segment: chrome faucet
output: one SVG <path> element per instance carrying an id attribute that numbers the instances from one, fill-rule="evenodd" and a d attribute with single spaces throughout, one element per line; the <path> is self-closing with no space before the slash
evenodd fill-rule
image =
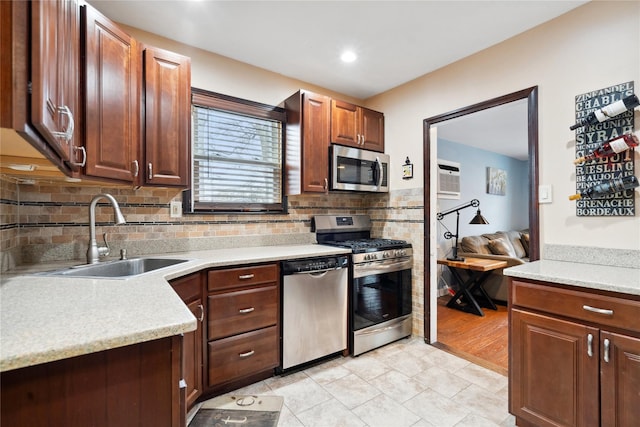
<path id="1" fill-rule="evenodd" d="M 99 263 L 99 257 L 109 255 L 110 249 L 106 240 L 106 232 L 104 238 L 106 246 L 98 246 L 96 239 L 95 210 L 97 203 L 100 199 L 105 198 L 110 201 L 114 208 L 115 224 L 122 224 L 126 223 L 125 219 L 115 198 L 109 194 L 97 194 L 92 200 L 89 207 L 90 229 L 90 237 L 89 246 L 87 252 L 87 264 Z"/>

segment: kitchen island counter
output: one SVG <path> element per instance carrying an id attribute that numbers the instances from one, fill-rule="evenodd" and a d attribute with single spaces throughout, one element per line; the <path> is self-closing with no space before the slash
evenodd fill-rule
<path id="1" fill-rule="evenodd" d="M 196 329 L 196 319 L 171 287 L 168 281 L 203 269 L 345 253 L 350 250 L 314 244 L 248 247 L 161 254 L 154 257 L 187 259 L 187 262 L 125 279 L 102 279 L 81 277 L 43 276 L 35 273 L 77 265 L 79 261 L 28 265 L 3 274 L 0 292 L 0 371 L 6 371 L 176 335 Z"/>

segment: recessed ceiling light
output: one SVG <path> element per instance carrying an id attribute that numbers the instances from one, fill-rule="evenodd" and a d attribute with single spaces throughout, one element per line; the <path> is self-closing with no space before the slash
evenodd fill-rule
<path id="1" fill-rule="evenodd" d="M 342 61 L 348 63 L 354 62 L 357 58 L 357 55 L 352 51 L 346 51 L 342 53 L 341 58 Z"/>

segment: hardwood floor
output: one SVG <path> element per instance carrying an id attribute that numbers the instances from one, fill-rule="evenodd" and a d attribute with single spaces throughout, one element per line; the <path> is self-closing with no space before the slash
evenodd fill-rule
<path id="1" fill-rule="evenodd" d="M 467 359 L 475 363 L 507 376 L 508 370 L 508 324 L 507 307 L 503 305 L 498 305 L 498 310 L 482 309 L 486 315 L 482 317 L 446 307 L 446 303 L 450 300 L 450 296 L 438 297 L 438 328 L 437 332 L 438 340 L 437 346 Z"/>

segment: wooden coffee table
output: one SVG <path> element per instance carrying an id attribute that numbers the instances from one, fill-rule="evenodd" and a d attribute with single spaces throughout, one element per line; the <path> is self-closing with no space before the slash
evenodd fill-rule
<path id="1" fill-rule="evenodd" d="M 491 271 L 502 268 L 507 267 L 508 262 L 489 259 L 475 258 L 468 257 L 461 261 L 445 259 L 439 259 L 436 263 L 448 266 L 460 288 L 447 304 L 447 307 L 453 308 L 484 317 L 484 313 L 481 307 L 497 310 L 496 306 L 482 286 L 487 277 L 491 274 Z M 467 279 L 463 281 L 462 274 L 466 274 Z"/>

